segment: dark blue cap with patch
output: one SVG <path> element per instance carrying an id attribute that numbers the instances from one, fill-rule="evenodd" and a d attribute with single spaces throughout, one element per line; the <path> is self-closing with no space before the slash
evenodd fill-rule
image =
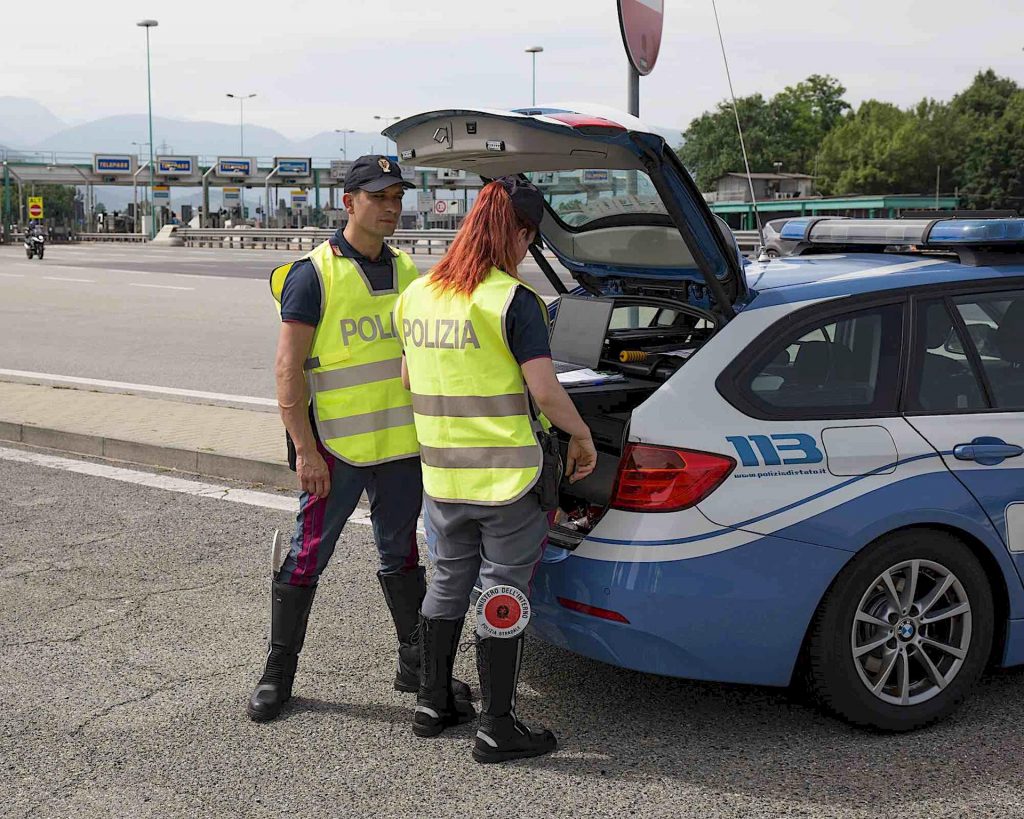
<path id="1" fill-rule="evenodd" d="M 360 189 L 370 192 L 378 192 L 396 184 L 400 184 L 407 189 L 416 188 L 413 184 L 403 178 L 399 164 L 395 161 L 385 156 L 379 155 L 365 155 L 359 157 L 353 162 L 346 175 L 344 182 L 344 192 L 350 192 Z"/>

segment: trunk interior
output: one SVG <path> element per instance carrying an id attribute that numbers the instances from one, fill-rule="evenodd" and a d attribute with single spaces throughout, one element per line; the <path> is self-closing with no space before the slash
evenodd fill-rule
<path id="1" fill-rule="evenodd" d="M 686 362 L 717 330 L 718 320 L 710 313 L 675 300 L 658 297 L 617 297 L 602 354 L 600 372 L 621 376 L 621 380 L 589 386 L 565 384 L 566 390 L 592 432 L 598 456 L 597 464 L 592 474 L 573 485 L 564 479 L 560 489 L 560 508 L 549 534 L 551 544 L 569 549 L 574 549 L 603 516 L 612 499 L 621 457 L 627 441 L 632 411 L 646 400 Z M 568 449 L 569 435 L 557 429 L 564 460 Z"/>

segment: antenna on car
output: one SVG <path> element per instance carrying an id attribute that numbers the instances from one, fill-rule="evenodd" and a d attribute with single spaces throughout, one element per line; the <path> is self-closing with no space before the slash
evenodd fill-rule
<path id="1" fill-rule="evenodd" d="M 737 129 L 751 197 L 753 211 L 759 239 L 759 256 L 758 261 L 762 261 L 761 256 L 764 252 L 765 244 L 763 229 L 757 205 L 747 152 L 745 146 L 730 70 L 715 0 L 711 0 L 730 92 Z"/>

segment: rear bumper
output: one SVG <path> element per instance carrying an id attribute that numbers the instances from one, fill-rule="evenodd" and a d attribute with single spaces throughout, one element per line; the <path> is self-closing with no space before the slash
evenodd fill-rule
<path id="1" fill-rule="evenodd" d="M 600 661 L 640 671 L 696 679 L 783 686 L 789 683 L 806 630 L 818 603 L 840 569 L 853 556 L 849 552 L 769 536 L 713 555 L 662 562 L 615 562 L 586 559 L 550 546 L 535 576 L 531 604 L 533 610 L 532 633 L 547 642 Z M 557 601 L 561 597 L 622 614 L 630 623 L 619 623 L 567 609 Z"/>

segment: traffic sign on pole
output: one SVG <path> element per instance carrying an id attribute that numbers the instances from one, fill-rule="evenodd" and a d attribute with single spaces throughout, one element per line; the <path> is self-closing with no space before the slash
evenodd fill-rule
<path id="1" fill-rule="evenodd" d="M 618 0 L 618 7 L 621 35 L 630 61 L 639 75 L 647 75 L 652 71 L 658 57 L 662 38 L 664 14 L 664 0 Z"/>
<path id="2" fill-rule="evenodd" d="M 436 215 L 445 215 L 448 211 L 448 201 L 441 199 L 439 199 L 434 202 L 433 211 Z"/>
<path id="3" fill-rule="evenodd" d="M 28 215 L 30 219 L 44 219 L 44 202 L 43 197 L 28 197 Z"/>

